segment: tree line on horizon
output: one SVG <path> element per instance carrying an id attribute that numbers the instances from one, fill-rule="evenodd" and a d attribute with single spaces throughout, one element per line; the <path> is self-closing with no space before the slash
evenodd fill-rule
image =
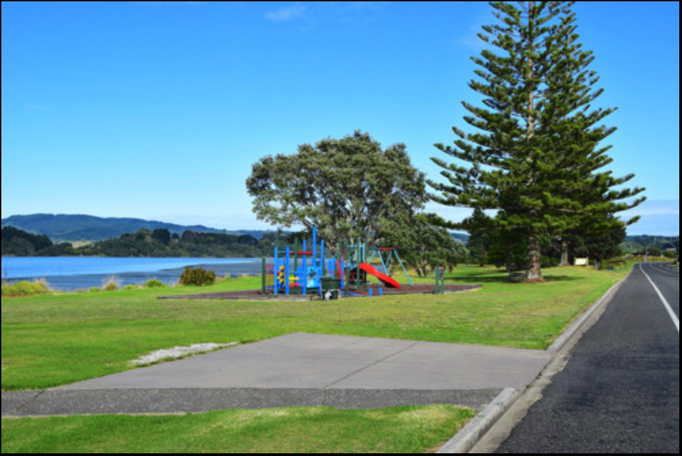
<path id="1" fill-rule="evenodd" d="M 164 229 L 152 230 L 141 230 L 112 239 L 77 247 L 67 242 L 55 243 L 46 235 L 34 234 L 12 227 L 3 227 L 2 232 L 2 257 L 75 256 L 151 257 L 203 257 L 246 258 L 271 257 L 274 246 L 291 245 L 306 233 L 269 232 L 259 240 L 249 235 L 240 236 L 186 231 L 181 235 L 173 234 Z M 451 233 L 452 245 L 448 241 L 439 247 L 409 250 L 401 247 L 400 254 L 404 262 L 422 277 L 428 275 L 435 267 L 443 265 L 451 270 L 458 264 L 490 264 L 500 267 L 509 267 L 513 270 L 522 269 L 525 253 L 520 242 L 516 244 L 516 250 L 505 249 L 499 238 L 500 234 L 484 230 L 473 231 L 468 240 L 462 240 Z M 669 249 L 679 250 L 679 237 L 642 236 L 628 236 L 618 244 L 621 236 L 609 237 L 595 240 L 577 239 L 576 256 L 589 258 L 594 261 L 627 255 L 642 255 L 646 253 L 653 256 L 669 254 L 672 259 L 677 255 Z M 542 267 L 551 267 L 560 264 L 561 242 L 548 236 L 542 236 L 541 243 L 543 250 Z M 448 254 L 450 262 L 441 260 L 443 254 Z M 437 242 L 444 241 L 436 237 Z"/>
<path id="2" fill-rule="evenodd" d="M 204 257 L 227 258 L 251 258 L 271 255 L 275 234 L 268 233 L 259 240 L 250 235 L 237 235 L 197 232 L 187 230 L 180 235 L 163 228 L 151 230 L 144 229 L 124 234 L 119 237 L 92 243 L 77 247 L 68 242 L 54 243 L 45 235 L 32 234 L 13 227 L 2 227 L 2 256 L 95 256 L 118 257 Z"/>

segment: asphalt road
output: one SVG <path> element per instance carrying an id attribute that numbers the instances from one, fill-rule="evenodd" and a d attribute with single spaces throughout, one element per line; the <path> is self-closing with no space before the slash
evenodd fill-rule
<path id="1" fill-rule="evenodd" d="M 542 399 L 535 403 L 498 449 L 498 453 L 558 453 L 563 452 L 598 453 L 655 453 L 662 452 L 679 453 L 679 271 L 667 265 L 648 263 L 637 266 L 618 292 L 600 319 L 581 339 L 565 368 L 542 393 Z M 661 296 L 669 303 L 670 310 L 666 309 Z M 650 281 L 661 291 L 659 295 Z"/>

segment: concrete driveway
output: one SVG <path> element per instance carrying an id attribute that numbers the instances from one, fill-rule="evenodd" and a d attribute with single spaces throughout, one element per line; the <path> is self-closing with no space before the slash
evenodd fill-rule
<path id="1" fill-rule="evenodd" d="M 343 408 L 368 408 L 412 404 L 450 403 L 481 409 L 507 386 L 522 390 L 536 377 L 552 356 L 544 351 L 400 340 L 296 333 L 259 342 L 129 371 L 40 392 L 2 393 L 2 416 L 104 413 L 157 413 L 190 412 L 232 408 L 256 408 L 324 405 Z"/>

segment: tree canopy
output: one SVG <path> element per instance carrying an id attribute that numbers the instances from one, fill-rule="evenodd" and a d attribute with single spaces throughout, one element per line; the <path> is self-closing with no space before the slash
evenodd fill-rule
<path id="1" fill-rule="evenodd" d="M 284 227 L 300 224 L 310 231 L 315 225 L 320 236 L 334 248 L 339 240 L 367 239 L 368 244 L 379 238 L 387 225 L 387 220 L 399 214 L 404 215 L 409 219 L 422 208 L 427 199 L 424 174 L 412 166 L 404 144 L 395 144 L 385 149 L 367 133 L 358 131 L 341 139 L 324 139 L 314 145 L 306 144 L 298 146 L 298 153 L 287 155 L 266 156 L 253 165 L 252 175 L 246 181 L 247 191 L 253 198 L 253 210 L 258 219 Z"/>

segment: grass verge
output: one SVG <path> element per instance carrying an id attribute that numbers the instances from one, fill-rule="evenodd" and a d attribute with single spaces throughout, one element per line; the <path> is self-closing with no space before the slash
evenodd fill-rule
<path id="1" fill-rule="evenodd" d="M 44 453 L 49 452 L 80 453 L 143 453 L 152 452 L 175 453 L 186 452 L 229 453 L 422 453 L 442 445 L 475 415 L 473 410 L 444 406 L 408 407 L 368 410 L 340 410 L 323 407 L 258 410 L 235 410 L 182 415 L 142 416 L 122 416 L 116 415 L 2 419 L 2 452 Z"/>

